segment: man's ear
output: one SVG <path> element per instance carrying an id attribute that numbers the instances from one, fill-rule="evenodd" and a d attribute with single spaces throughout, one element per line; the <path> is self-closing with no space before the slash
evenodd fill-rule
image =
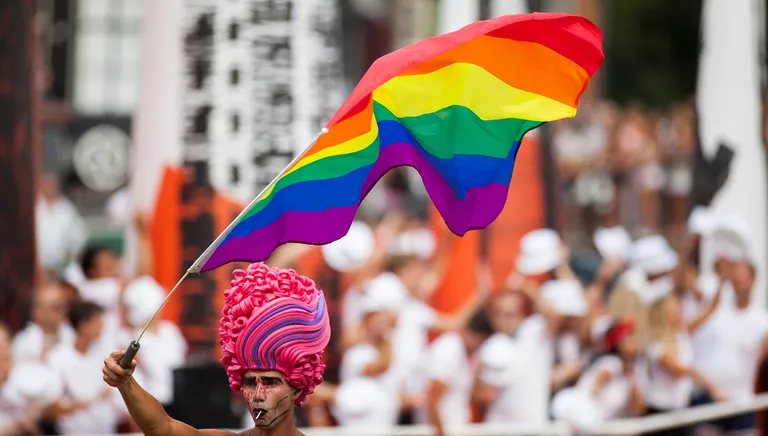
<path id="1" fill-rule="evenodd" d="M 293 387 L 294 392 L 293 395 L 293 401 L 295 402 L 296 399 L 298 399 L 302 392 L 302 390 L 297 388 Z"/>

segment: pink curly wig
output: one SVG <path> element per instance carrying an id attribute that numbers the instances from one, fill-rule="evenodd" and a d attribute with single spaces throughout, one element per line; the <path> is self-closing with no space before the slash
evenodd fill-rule
<path id="1" fill-rule="evenodd" d="M 242 375 L 247 369 L 276 370 L 286 375 L 289 384 L 302 392 L 295 402 L 299 407 L 322 380 L 325 367 L 322 354 L 330 339 L 330 323 L 323 294 L 312 280 L 291 270 L 271 268 L 260 262 L 248 266 L 246 270 L 234 270 L 230 289 L 225 291 L 225 301 L 219 328 L 222 356 L 221 360 L 227 372 L 231 389 L 235 391 L 242 389 Z"/>

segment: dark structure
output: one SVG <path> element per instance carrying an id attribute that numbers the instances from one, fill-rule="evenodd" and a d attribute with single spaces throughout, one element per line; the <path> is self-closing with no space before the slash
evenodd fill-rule
<path id="1" fill-rule="evenodd" d="M 35 224 L 35 182 L 37 171 L 39 133 L 37 111 L 38 96 L 36 90 L 36 47 L 33 21 L 36 0 L 17 0 L 0 3 L 0 200 L 3 204 L 0 208 L 0 320 L 6 323 L 15 331 L 23 326 L 36 275 Z"/>

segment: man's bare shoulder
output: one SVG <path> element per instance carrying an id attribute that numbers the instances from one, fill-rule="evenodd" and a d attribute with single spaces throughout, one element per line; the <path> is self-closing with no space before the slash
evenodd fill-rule
<path id="1" fill-rule="evenodd" d="M 240 433 L 237 433 L 223 430 L 211 429 L 206 429 L 204 430 L 200 430 L 199 433 L 204 436 L 235 436 L 239 435 L 246 436 L 246 435 L 250 436 L 249 430 L 244 431 Z"/>
<path id="2" fill-rule="evenodd" d="M 213 436 L 231 435 L 246 436 L 258 436 L 260 433 L 257 428 L 247 429 L 242 431 L 238 433 L 225 432 L 215 433 L 208 433 L 208 435 Z M 298 436 L 304 436 L 304 434 L 300 432 L 296 432 Z"/>

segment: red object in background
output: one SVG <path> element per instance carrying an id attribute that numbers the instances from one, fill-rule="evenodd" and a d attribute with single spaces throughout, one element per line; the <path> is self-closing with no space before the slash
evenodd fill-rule
<path id="1" fill-rule="evenodd" d="M 540 154 L 539 145 L 536 135 L 529 135 L 524 140 L 517 157 L 506 203 L 504 209 L 498 218 L 488 228 L 487 257 L 492 273 L 494 289 L 499 289 L 514 266 L 520 240 L 525 233 L 545 225 L 544 185 L 540 170 Z M 462 238 L 456 237 L 447 273 L 443 283 L 433 297 L 432 304 L 439 311 L 452 312 L 458 309 L 474 294 L 476 285 L 477 266 L 481 255 L 480 238 L 481 231 L 470 231 Z M 433 230 L 445 225 L 436 210 L 432 206 L 430 219 Z"/>

